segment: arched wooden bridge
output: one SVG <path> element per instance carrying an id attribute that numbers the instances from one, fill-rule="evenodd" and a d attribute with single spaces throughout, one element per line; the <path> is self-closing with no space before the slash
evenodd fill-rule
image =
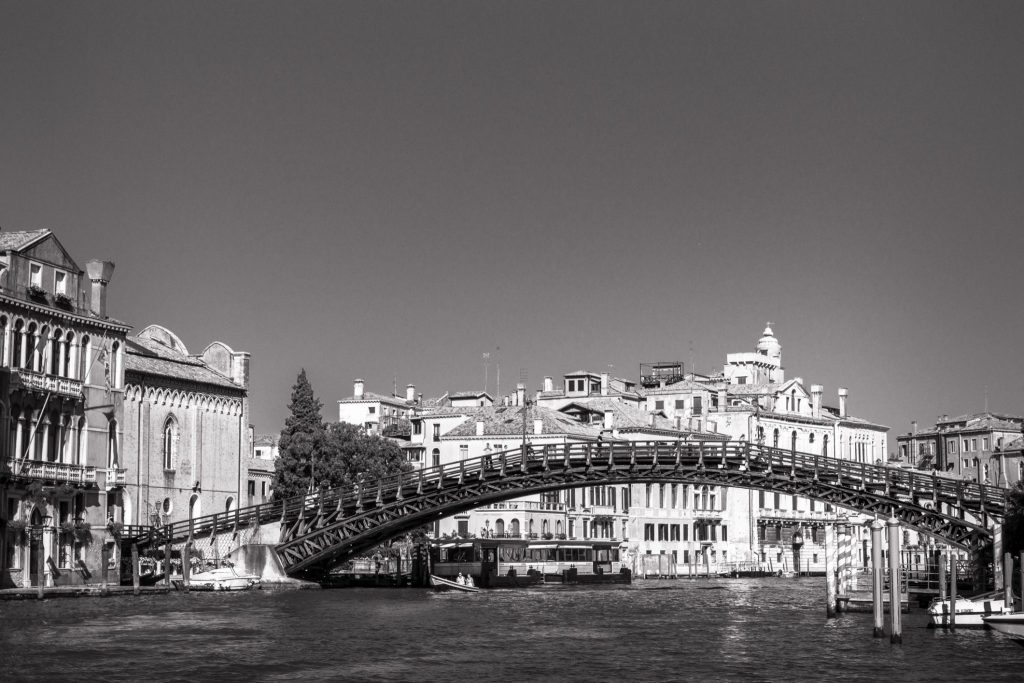
<path id="1" fill-rule="evenodd" d="M 357 486 L 338 488 L 168 525 L 152 536 L 162 542 L 231 533 L 259 524 L 281 522 L 281 540 L 276 548 L 285 570 L 291 575 L 332 565 L 440 518 L 485 505 L 540 492 L 601 484 L 676 483 L 737 487 L 804 496 L 853 511 L 896 517 L 902 525 L 956 546 L 970 549 L 990 538 L 989 523 L 1003 519 L 1006 490 L 913 470 L 868 464 L 760 446 L 745 442 L 660 442 L 551 445 L 528 450 L 525 459 L 520 449 L 395 476 Z"/>

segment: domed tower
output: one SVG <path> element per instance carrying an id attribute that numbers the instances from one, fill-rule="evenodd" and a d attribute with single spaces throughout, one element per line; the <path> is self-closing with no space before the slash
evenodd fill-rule
<path id="1" fill-rule="evenodd" d="M 782 382 L 784 378 L 781 361 L 781 345 L 778 340 L 774 335 L 769 322 L 757 343 L 756 348 L 757 353 L 765 356 L 772 361 L 770 370 L 768 368 L 768 381 L 773 382 Z"/>

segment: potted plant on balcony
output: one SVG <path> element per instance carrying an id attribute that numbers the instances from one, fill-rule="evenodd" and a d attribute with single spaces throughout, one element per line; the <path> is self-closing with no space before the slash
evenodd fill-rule
<path id="1" fill-rule="evenodd" d="M 58 531 L 59 537 L 62 542 L 71 542 L 75 541 L 77 528 L 74 521 L 69 520 L 60 523 L 58 526 Z"/>
<path id="2" fill-rule="evenodd" d="M 91 524 L 86 521 L 76 521 L 75 526 L 75 538 L 78 543 L 85 545 L 89 545 L 92 541 Z"/>
<path id="3" fill-rule="evenodd" d="M 54 301 L 57 306 L 65 309 L 69 310 L 73 307 L 73 302 L 71 298 L 67 295 L 63 293 L 56 293 L 54 297 Z"/>
<path id="4" fill-rule="evenodd" d="M 39 286 L 34 284 L 28 285 L 27 291 L 29 298 L 38 301 L 46 302 L 47 298 L 47 294 L 46 290 Z"/>
<path id="5" fill-rule="evenodd" d="M 54 493 L 59 496 L 69 496 L 74 494 L 77 489 L 71 483 L 65 483 L 55 488 Z"/>
<path id="6" fill-rule="evenodd" d="M 30 483 L 26 488 L 26 501 L 30 507 L 33 505 L 40 506 L 45 505 L 47 501 L 47 495 L 48 491 L 44 487 L 41 481 L 35 480 Z"/>
<path id="7" fill-rule="evenodd" d="M 26 521 L 21 519 L 16 519 L 7 521 L 7 528 L 10 535 L 12 543 L 17 546 L 24 546 L 27 539 L 27 529 L 28 525 Z"/>

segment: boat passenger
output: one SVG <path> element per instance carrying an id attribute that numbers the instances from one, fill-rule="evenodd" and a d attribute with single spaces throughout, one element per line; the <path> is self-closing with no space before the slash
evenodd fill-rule
<path id="1" fill-rule="evenodd" d="M 465 577 L 465 585 L 471 587 L 475 586 L 472 576 L 467 574 Z"/>
<path id="2" fill-rule="evenodd" d="M 465 585 L 465 581 L 462 573 L 460 572 L 457 577 L 456 579 L 456 583 L 460 585 Z"/>

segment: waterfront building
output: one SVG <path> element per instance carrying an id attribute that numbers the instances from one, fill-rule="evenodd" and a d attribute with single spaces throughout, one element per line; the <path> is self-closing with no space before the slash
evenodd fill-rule
<path id="1" fill-rule="evenodd" d="M 253 447 L 251 456 L 246 464 L 247 482 L 243 505 L 255 505 L 269 501 L 272 493 L 272 485 L 275 472 L 275 464 L 279 456 L 278 439 L 277 435 L 254 435 L 251 426 L 250 431 Z"/>
<path id="2" fill-rule="evenodd" d="M 403 421 L 408 421 L 420 411 L 423 403 L 422 396 L 416 396 L 415 385 L 409 384 L 406 388 L 406 394 L 404 398 L 397 395 L 388 396 L 366 391 L 364 379 L 355 379 L 353 386 L 353 394 L 343 399 L 338 400 L 338 421 L 360 426 L 369 434 L 384 434 L 391 428 L 399 428 Z"/>
<path id="3" fill-rule="evenodd" d="M 230 510 L 248 503 L 247 465 L 252 456 L 249 426 L 249 377 L 250 355 L 216 340 L 198 354 L 191 354 L 180 338 L 165 327 L 152 325 L 127 340 L 124 416 L 125 423 L 123 451 L 130 468 L 126 486 L 137 509 L 124 508 L 124 523 L 157 525 Z"/>
<path id="4" fill-rule="evenodd" d="M 121 510 L 132 503 L 126 491 L 126 464 L 122 456 L 125 338 L 130 326 L 107 316 L 107 288 L 115 266 L 109 261 L 89 261 L 83 271 L 49 229 L 19 232 L 0 232 L 0 427 L 6 438 L 0 440 L 0 586 L 63 585 L 98 576 L 114 542 L 106 520 L 121 519 Z"/>
<path id="5" fill-rule="evenodd" d="M 951 417 L 943 414 L 932 428 L 919 430 L 915 421 L 910 432 L 897 437 L 897 453 L 900 461 L 922 470 L 935 470 L 940 473 L 982 483 L 1006 486 L 1024 479 L 1024 468 L 1016 442 L 1021 436 L 1024 419 L 1020 416 L 996 413 L 986 412 Z"/>
<path id="6" fill-rule="evenodd" d="M 723 435 L 732 440 L 747 441 L 778 448 L 867 463 L 881 463 L 886 460 L 888 428 L 850 414 L 848 410 L 849 391 L 841 386 L 837 391 L 838 407 L 823 405 L 823 385 L 806 385 L 801 377 L 787 380 L 782 362 L 782 347 L 769 324 L 758 340 L 752 352 L 728 353 L 721 372 L 705 375 L 674 373 L 675 382 L 665 381 L 666 367 L 682 364 L 656 364 L 661 373 L 650 372 L 642 389 L 649 410 L 686 425 Z M 860 518 L 804 497 L 732 489 L 722 496 L 724 506 L 747 520 L 743 535 L 746 546 L 740 556 L 730 555 L 730 561 L 770 563 L 773 569 L 793 570 L 793 538 L 803 539 L 801 570 L 822 571 L 824 566 L 823 527 L 840 521 L 858 523 Z M 868 560 L 862 530 L 856 526 L 860 565 Z"/>

